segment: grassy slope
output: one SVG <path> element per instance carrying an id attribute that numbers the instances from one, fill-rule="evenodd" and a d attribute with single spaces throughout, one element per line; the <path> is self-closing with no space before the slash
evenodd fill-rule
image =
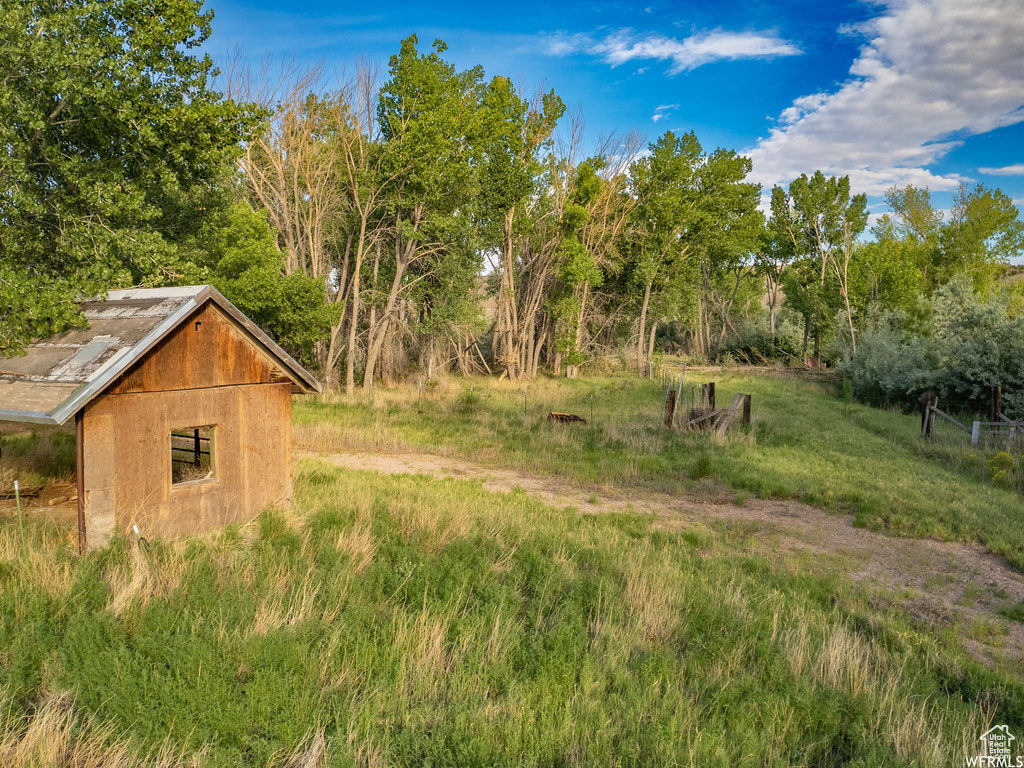
<path id="1" fill-rule="evenodd" d="M 722 440 L 706 435 L 685 434 L 657 428 L 664 391 L 656 384 L 623 376 L 581 381 L 543 380 L 530 386 L 528 411 L 524 416 L 522 387 L 477 380 L 471 385 L 456 384 L 449 390 L 425 395 L 419 412 L 415 389 L 386 392 L 353 405 L 304 399 L 295 403 L 298 444 L 313 450 L 410 449 L 458 455 L 472 460 L 562 476 L 569 482 L 651 487 L 678 492 L 696 476 L 713 472 L 733 487 L 763 497 L 797 497 L 811 504 L 855 513 L 859 523 L 906 535 L 977 541 L 1024 570 L 1024 522 L 1019 495 L 993 486 L 985 477 L 983 457 L 974 456 L 961 441 L 930 446 L 919 441 L 919 418 L 840 402 L 826 386 L 788 377 L 720 373 L 692 376 L 698 381 L 717 380 L 719 403 L 727 403 L 736 391 L 753 394 L 754 427 L 749 432 Z M 595 394 L 595 427 L 549 425 L 544 418 L 549 410 L 569 411 L 589 417 L 590 395 Z"/>
<path id="2" fill-rule="evenodd" d="M 991 722 L 1024 727 L 1024 686 L 968 659 L 955 639 L 924 634 L 899 615 L 873 607 L 856 587 L 834 575 L 814 575 L 814 561 L 748 555 L 742 528 L 665 533 L 640 516 L 587 516 L 543 506 L 520 492 L 496 497 L 469 482 L 348 472 L 309 459 L 300 465 L 295 518 L 267 512 L 256 524 L 196 539 L 154 543 L 146 556 L 123 541 L 79 560 L 67 550 L 65 533 L 34 524 L 25 551 L 10 519 L 0 524 L 0 764 L 14 767 L 47 764 L 31 755 L 105 754 L 104 766 L 134 765 L 132 756 L 158 747 L 214 767 L 282 765 L 290 755 L 314 765 L 458 765 L 944 766 L 959 763 Z M 32 712 L 46 727 L 24 732 Z"/>

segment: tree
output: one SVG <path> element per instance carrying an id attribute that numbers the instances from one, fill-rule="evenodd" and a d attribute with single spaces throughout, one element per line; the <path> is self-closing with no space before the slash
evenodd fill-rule
<path id="1" fill-rule="evenodd" d="M 328 303 L 325 282 L 299 272 L 283 273 L 286 254 L 278 248 L 276 233 L 269 227 L 265 214 L 255 210 L 243 200 L 220 210 L 210 219 L 191 244 L 195 251 L 194 262 L 201 267 L 192 275 L 184 275 L 191 282 L 210 282 L 294 357 L 307 364 L 313 359 L 315 346 L 327 335 L 337 319 L 339 305 Z"/>
<path id="2" fill-rule="evenodd" d="M 696 187 L 696 171 L 703 150 L 693 132 L 678 137 L 670 130 L 648 147 L 649 154 L 636 160 L 630 168 L 632 187 L 631 192 L 637 203 L 635 211 L 632 244 L 632 272 L 635 285 L 644 291 L 640 307 L 637 343 L 637 373 L 643 376 L 649 362 L 649 347 L 653 344 L 656 322 L 652 327 L 650 343 L 645 351 L 647 316 L 656 283 L 666 287 L 672 284 L 675 262 L 685 256 L 681 236 L 694 213 L 694 203 L 690 194 Z"/>
<path id="3" fill-rule="evenodd" d="M 352 212 L 344 186 L 344 145 L 350 129 L 346 119 L 350 110 L 345 90 L 325 87 L 319 66 L 301 70 L 285 69 L 275 81 L 268 61 L 256 78 L 247 69 L 236 74 L 232 87 L 246 99 L 263 105 L 271 115 L 247 144 L 239 163 L 248 197 L 265 212 L 277 235 L 278 243 L 284 255 L 284 271 L 322 282 L 328 301 L 336 306 L 334 324 L 316 343 L 316 364 L 328 390 L 337 387 L 338 364 L 343 350 L 341 327 L 349 297 L 352 243 L 349 222 Z"/>
<path id="4" fill-rule="evenodd" d="M 588 321 L 595 313 L 595 292 L 600 290 L 608 277 L 622 269 L 622 248 L 635 201 L 628 194 L 628 159 L 634 157 L 642 144 L 640 134 L 632 132 L 619 139 L 613 133 L 600 143 L 597 155 L 578 165 L 574 172 L 570 204 L 580 206 L 586 216 L 577 216 L 582 223 L 574 232 L 582 250 L 576 253 L 576 258 L 564 260 L 560 275 L 561 291 L 571 291 L 570 299 L 561 341 L 562 352 L 566 355 L 566 377 L 575 378 L 592 342 L 592 331 L 588 329 Z M 614 316 L 619 308 L 613 308 L 610 314 Z M 598 313 L 605 308 L 597 306 Z"/>
<path id="5" fill-rule="evenodd" d="M 448 48 L 442 40 L 434 40 L 431 52 L 421 55 L 417 49 L 418 39 L 414 34 L 402 42 L 399 53 L 389 59 L 389 79 L 380 90 L 377 112 L 385 156 L 380 168 L 388 181 L 385 263 L 379 265 L 390 281 L 390 288 L 382 296 L 380 316 L 374 310 L 369 329 L 363 388 L 371 389 L 378 360 L 399 309 L 400 298 L 431 277 L 453 244 L 449 234 L 462 226 L 453 220 L 467 207 L 474 190 L 476 168 L 473 160 L 478 156 L 479 107 L 482 97 L 482 69 L 477 67 L 461 72 L 440 56 Z"/>
<path id="6" fill-rule="evenodd" d="M 806 328 L 813 324 L 815 331 L 815 359 L 820 355 L 820 331 L 828 313 L 828 291 L 825 283 L 830 275 L 835 279 L 839 296 L 845 309 L 852 348 L 856 350 L 852 307 L 849 294 L 849 269 L 857 237 L 863 232 L 867 223 L 866 195 L 850 195 L 849 177 L 825 177 L 819 170 L 810 178 L 804 173 L 790 184 L 787 204 L 792 207 L 791 214 L 778 219 L 778 224 L 789 228 L 789 238 L 801 254 L 799 297 L 802 301 Z"/>
<path id="7" fill-rule="evenodd" d="M 936 251 L 942 283 L 946 282 L 956 275 L 967 275 L 973 282 L 976 290 L 987 292 L 1008 260 L 1024 253 L 1024 222 L 1018 221 L 1018 210 L 1009 197 L 997 189 L 989 189 L 980 184 L 972 188 L 962 184 L 954 198 L 948 222 L 939 235 Z"/>
<path id="8" fill-rule="evenodd" d="M 480 180 L 480 199 L 488 214 L 501 222 L 500 259 L 499 264 L 500 284 L 497 297 L 495 332 L 495 358 L 503 368 L 503 374 L 514 380 L 526 374 L 528 337 L 532 335 L 534 317 L 541 304 L 523 315 L 517 311 L 517 271 L 514 226 L 517 211 L 534 191 L 534 181 L 540 173 L 540 153 L 565 110 L 564 102 L 552 91 L 539 95 L 531 102 L 520 95 L 506 77 L 495 77 L 488 85 L 483 97 L 480 141 L 484 163 Z"/>
<path id="9" fill-rule="evenodd" d="M 603 277 L 596 254 L 586 247 L 580 238 L 591 219 L 590 209 L 601 193 L 602 184 L 597 172 L 605 166 L 602 158 L 593 158 L 582 163 L 574 170 L 569 197 L 561 214 L 560 225 L 562 236 L 557 248 L 559 261 L 557 294 L 553 297 L 551 311 L 556 327 L 555 341 L 557 354 L 564 357 L 567 368 L 566 377 L 575 378 L 580 364 L 585 360 L 580 345 L 586 296 L 591 286 L 600 287 Z M 556 363 L 556 375 L 560 366 Z"/>
<path id="10" fill-rule="evenodd" d="M 758 269 L 765 277 L 769 315 L 769 330 L 771 339 L 774 344 L 776 333 L 776 317 L 781 304 L 783 276 L 786 270 L 802 251 L 799 228 L 795 219 L 795 212 L 786 191 L 778 186 L 772 188 L 770 208 L 770 217 L 767 224 L 766 235 L 763 246 L 757 256 Z"/>
<path id="11" fill-rule="evenodd" d="M 138 284 L 152 285 L 176 282 L 189 267 L 180 246 L 229 201 L 220 181 L 260 116 L 251 106 L 225 100 L 209 86 L 215 71 L 210 57 L 194 54 L 209 35 L 212 12 L 202 12 L 202 0 L 85 0 L 73 3 L 31 0 L 0 5 L 0 96 L 4 117 L 0 128 L 0 254 L 0 354 L 16 353 L 33 337 L 46 336 L 82 322 L 78 313 L 79 296 L 101 294 L 110 287 Z"/>
<path id="12" fill-rule="evenodd" d="M 909 242 L 877 241 L 857 246 L 850 268 L 850 297 L 855 307 L 862 312 L 866 312 L 871 304 L 876 304 L 883 310 L 909 311 L 922 295 L 924 288 L 924 277 L 918 266 L 917 251 Z"/>
<path id="13" fill-rule="evenodd" d="M 677 314 L 687 290 L 698 293 L 693 279 L 710 278 L 710 273 L 703 271 L 709 258 L 733 257 L 750 249 L 764 222 L 756 210 L 759 185 L 742 182 L 751 169 L 750 160 L 723 148 L 706 155 L 693 132 L 678 137 L 670 130 L 649 147 L 649 154 L 635 161 L 631 167 L 632 194 L 636 201 L 632 239 L 632 274 L 637 288 L 642 288 L 637 345 L 637 370 L 641 376 L 650 362 L 658 323 Z M 685 269 L 684 262 L 693 255 L 705 257 L 701 270 Z M 697 317 L 698 340 L 707 338 L 707 317 Z M 656 309 L 648 336 L 647 319 L 649 309 Z M 698 310 L 707 307 L 702 299 L 696 302 Z"/>
<path id="14" fill-rule="evenodd" d="M 969 276 L 976 290 L 987 292 L 994 284 L 1004 265 L 1024 251 L 1024 223 L 1018 220 L 1018 211 L 1008 196 L 997 189 L 991 189 L 979 184 L 972 188 L 962 184 L 954 197 L 948 220 L 932 207 L 929 189 L 920 190 L 912 186 L 888 189 L 885 197 L 893 215 L 884 215 L 873 231 L 878 242 L 902 255 L 912 251 L 922 276 L 925 290 L 930 293 L 960 275 Z"/>

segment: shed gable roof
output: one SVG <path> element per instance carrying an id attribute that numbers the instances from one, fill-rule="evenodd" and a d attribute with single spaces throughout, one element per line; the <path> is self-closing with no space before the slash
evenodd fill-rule
<path id="1" fill-rule="evenodd" d="M 0 359 L 0 420 L 55 424 L 62 424 L 115 381 L 199 307 L 208 302 L 214 303 L 234 320 L 249 340 L 280 367 L 298 393 L 320 392 L 320 383 L 221 294 L 209 285 L 169 288 L 116 290 L 109 292 L 105 300 L 90 300 L 83 303 L 82 310 L 90 329 L 72 329 L 29 345 L 24 356 Z"/>

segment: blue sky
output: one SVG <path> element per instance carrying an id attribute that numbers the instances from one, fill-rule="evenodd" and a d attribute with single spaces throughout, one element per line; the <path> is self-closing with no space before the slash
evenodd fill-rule
<path id="1" fill-rule="evenodd" d="M 437 36 L 448 44 L 447 58 L 461 68 L 482 64 L 488 75 L 503 74 L 529 87 L 553 88 L 571 108 L 581 108 L 591 146 L 605 133 L 638 130 L 653 140 L 666 130 L 695 131 L 705 148 L 730 147 L 753 157 L 755 178 L 767 188 L 815 170 L 850 176 L 854 192 L 868 192 L 874 212 L 883 212 L 882 192 L 893 185 L 929 186 L 938 207 L 946 209 L 959 182 L 997 186 L 1024 208 L 1024 2 L 1020 0 L 884 0 L 841 2 L 722 0 L 718 2 L 553 2 L 359 3 L 265 0 L 206 0 L 215 13 L 212 37 L 204 48 L 221 62 L 238 50 L 252 61 L 266 55 L 341 67 L 361 56 L 379 65 L 383 75 L 402 38 L 416 32 L 424 51 Z"/>

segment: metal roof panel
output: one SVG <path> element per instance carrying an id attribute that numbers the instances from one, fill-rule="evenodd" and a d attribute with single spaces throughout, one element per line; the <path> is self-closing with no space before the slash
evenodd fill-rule
<path id="1" fill-rule="evenodd" d="M 301 393 L 320 392 L 320 383 L 224 297 L 210 286 L 186 286 L 182 287 L 109 291 L 105 300 L 92 299 L 83 303 L 82 310 L 90 329 L 75 328 L 29 345 L 24 356 L 0 359 L 0 420 L 63 423 L 136 362 L 197 307 L 209 300 L 215 303 L 237 321 L 254 343 L 271 356 L 292 379 L 293 389 Z"/>

